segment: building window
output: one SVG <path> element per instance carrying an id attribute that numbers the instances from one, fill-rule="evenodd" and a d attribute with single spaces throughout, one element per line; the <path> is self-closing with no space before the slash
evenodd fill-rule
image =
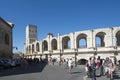
<path id="1" fill-rule="evenodd" d="M 54 39 L 52 41 L 52 50 L 57 50 L 57 41 L 58 40 Z"/>
<path id="2" fill-rule="evenodd" d="M 100 32 L 96 34 L 96 47 L 105 47 L 105 41 L 104 43 L 105 39 L 104 40 L 106 33 L 104 32 Z"/>
<path id="3" fill-rule="evenodd" d="M 3 32 L 4 32 L 2 28 L 0 28 L 0 43 L 3 43 Z"/>
<path id="4" fill-rule="evenodd" d="M 116 45 L 119 46 L 120 46 L 120 32 L 119 30 L 116 34 L 116 39 L 115 37 L 116 41 Z"/>
<path id="5" fill-rule="evenodd" d="M 45 39 L 43 43 L 42 42 L 42 47 L 43 51 L 48 51 L 48 43 Z"/>
<path id="6" fill-rule="evenodd" d="M 69 43 L 71 43 L 70 38 L 69 36 L 64 36 L 66 37 L 63 37 L 62 41 L 62 45 L 63 49 L 70 49 L 71 48 L 71 44 Z"/>
<path id="7" fill-rule="evenodd" d="M 9 45 L 9 36 L 6 32 L 5 37 L 5 44 Z"/>
<path id="8" fill-rule="evenodd" d="M 0 43 L 2 43 L 2 31 L 0 29 Z"/>
<path id="9" fill-rule="evenodd" d="M 78 49 L 79 48 L 87 48 L 87 35 L 83 33 L 78 35 L 76 40 L 77 42 L 76 41 L 77 45 L 76 43 Z"/>

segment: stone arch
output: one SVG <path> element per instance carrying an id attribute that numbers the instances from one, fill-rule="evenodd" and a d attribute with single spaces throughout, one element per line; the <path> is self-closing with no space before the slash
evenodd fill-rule
<path id="1" fill-rule="evenodd" d="M 6 43 L 4 44 L 9 45 L 9 36 L 6 32 L 5 34 L 5 38 L 4 36 L 5 42 Z"/>
<path id="2" fill-rule="evenodd" d="M 42 50 L 44 51 L 48 51 L 48 43 L 45 39 L 42 44 Z"/>
<path id="3" fill-rule="evenodd" d="M 70 41 L 70 37 L 68 36 L 66 36 L 62 38 L 62 48 L 65 49 L 70 49 L 71 47 Z"/>
<path id="4" fill-rule="evenodd" d="M 81 34 L 79 34 L 76 39 L 77 41 L 76 42 L 77 44 L 77 48 L 87 48 L 87 35 L 83 33 Z"/>
<path id="5" fill-rule="evenodd" d="M 34 51 L 34 44 L 32 44 L 32 54 Z"/>
<path id="6" fill-rule="evenodd" d="M 104 32 L 98 32 L 95 37 L 95 41 L 96 47 L 105 47 L 105 43 L 104 40 L 106 33 Z"/>
<path id="7" fill-rule="evenodd" d="M 30 54 L 32 49 L 30 45 L 29 44 L 29 52 Z"/>
<path id="8" fill-rule="evenodd" d="M 38 41 L 36 44 L 36 51 L 39 52 L 40 50 L 39 46 L 40 47 L 39 42 Z"/>
<path id="9" fill-rule="evenodd" d="M 120 46 L 120 30 L 116 33 L 115 37 L 117 38 L 115 38 L 116 40 L 115 39 L 116 43 L 115 41 L 116 45 L 116 46 Z"/>
<path id="10" fill-rule="evenodd" d="M 53 50 L 57 50 L 57 40 L 55 39 L 53 39 L 51 43 L 52 49 Z"/>
<path id="11" fill-rule="evenodd" d="M 30 54 L 29 53 L 29 46 L 27 46 L 26 49 L 26 53 Z"/>

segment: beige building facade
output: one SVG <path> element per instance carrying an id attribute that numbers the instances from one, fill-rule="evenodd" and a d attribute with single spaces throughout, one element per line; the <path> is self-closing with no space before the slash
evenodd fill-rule
<path id="1" fill-rule="evenodd" d="M 115 56 L 119 59 L 120 59 L 120 28 L 119 26 L 117 27 L 105 28 L 89 30 L 74 32 L 68 34 L 62 35 L 58 34 L 58 36 L 56 37 L 52 36 L 54 35 L 50 33 L 49 32 L 46 38 L 40 41 L 37 40 L 31 43 L 27 43 L 26 41 L 25 48 L 25 56 L 28 58 L 40 57 L 45 58 L 46 56 L 54 58 L 61 58 L 61 57 L 65 59 L 66 58 L 70 58 L 85 59 L 89 59 L 89 57 L 96 56 L 94 57 L 101 56 L 101 58 L 110 57 L 112 57 L 111 58 Z M 26 34 L 28 34 L 27 32 Z"/>
<path id="2" fill-rule="evenodd" d="M 13 47 L 12 43 L 13 45 L 12 38 L 13 40 L 12 34 L 12 30 L 14 26 L 12 23 L 6 21 L 2 18 L 0 16 L 0 59 L 3 58 L 8 58 L 12 57 L 12 45 Z"/>

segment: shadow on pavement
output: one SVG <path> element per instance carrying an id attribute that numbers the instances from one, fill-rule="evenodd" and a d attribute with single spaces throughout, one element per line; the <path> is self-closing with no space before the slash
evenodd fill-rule
<path id="1" fill-rule="evenodd" d="M 43 62 L 45 63 L 41 63 L 33 64 L 30 65 L 26 68 L 20 67 L 16 67 L 3 70 L 0 71 L 0 77 L 7 76 L 15 75 L 24 74 L 33 73 L 42 72 L 42 71 L 47 64 L 48 63 Z"/>
<path id="2" fill-rule="evenodd" d="M 113 78 L 117 80 L 120 80 L 120 76 L 118 75 L 114 75 Z"/>
<path id="3" fill-rule="evenodd" d="M 76 74 L 81 73 L 83 72 L 73 72 L 70 74 Z"/>

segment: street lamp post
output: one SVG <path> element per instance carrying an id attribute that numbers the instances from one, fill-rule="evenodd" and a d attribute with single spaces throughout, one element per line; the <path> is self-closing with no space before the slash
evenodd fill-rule
<path id="1" fill-rule="evenodd" d="M 97 47 L 94 47 L 95 52 L 94 53 L 94 58 L 96 54 L 97 56 Z"/>
<path id="2" fill-rule="evenodd" d="M 48 52 L 51 54 L 49 54 L 51 58 L 53 51 L 51 50 Z"/>
<path id="3" fill-rule="evenodd" d="M 117 46 L 114 46 L 114 55 L 116 56 L 118 54 L 117 50 Z"/>
<path id="4" fill-rule="evenodd" d="M 75 53 L 75 67 L 77 67 L 77 61 L 78 49 L 74 49 Z"/>
<path id="5" fill-rule="evenodd" d="M 12 48 L 17 50 L 19 48 L 14 46 L 14 47 Z"/>
<path id="6" fill-rule="evenodd" d="M 14 48 L 12 49 L 18 50 L 18 47 L 15 46 L 11 48 Z"/>
<path id="7" fill-rule="evenodd" d="M 59 65 L 61 65 L 61 60 L 62 62 L 61 55 L 62 57 L 61 49 L 60 50 L 60 60 Z"/>
<path id="8" fill-rule="evenodd" d="M 12 54 L 10 54 L 10 57 L 13 57 L 14 53 L 14 49 L 17 50 L 18 50 L 18 47 L 14 46 L 12 48 Z"/>

